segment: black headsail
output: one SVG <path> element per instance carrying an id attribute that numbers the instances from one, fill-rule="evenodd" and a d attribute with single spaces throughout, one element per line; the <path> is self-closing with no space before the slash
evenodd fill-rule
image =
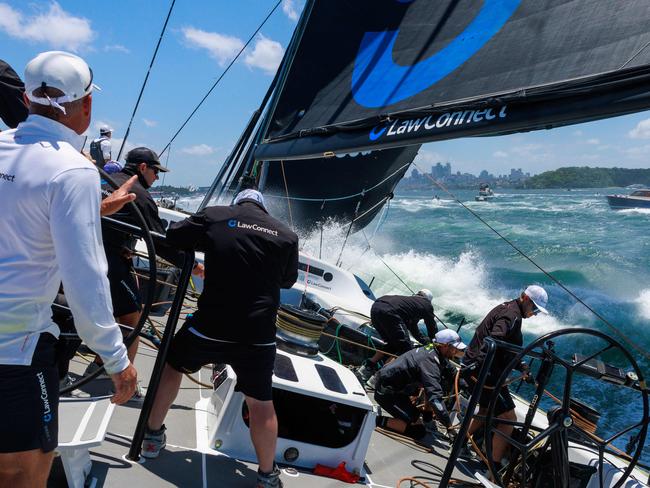
<path id="1" fill-rule="evenodd" d="M 265 141 L 256 151 L 256 160 L 298 159 L 462 137 L 492 135 L 554 127 L 643 110 L 650 106 L 650 2 L 644 0 L 371 0 L 315 0 L 299 48 L 280 94 Z"/>
<path id="2" fill-rule="evenodd" d="M 275 215 L 281 214 L 297 228 L 308 230 L 330 219 L 346 222 L 354 221 L 354 229 L 361 229 L 371 222 L 384 205 L 392 196 L 393 190 L 408 168 L 418 151 L 419 145 L 378 151 L 353 153 L 329 158 L 321 158 L 308 160 L 274 161 L 268 162 L 264 184 L 266 201 Z"/>

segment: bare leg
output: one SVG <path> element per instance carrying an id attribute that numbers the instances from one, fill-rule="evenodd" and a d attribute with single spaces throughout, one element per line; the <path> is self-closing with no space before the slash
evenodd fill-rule
<path id="1" fill-rule="evenodd" d="M 23 488 L 45 488 L 51 467 L 54 451 L 45 453 L 40 449 L 14 453 L 4 453 L 0 454 L 0 487 Z"/>
<path id="2" fill-rule="evenodd" d="M 121 324 L 125 325 L 129 327 L 135 327 L 140 319 L 141 312 L 138 311 L 117 317 L 116 316 L 116 321 Z M 139 337 L 136 337 L 132 344 L 129 347 L 127 351 L 128 357 L 132 364 L 133 364 L 135 357 L 137 353 L 139 342 Z"/>
<path id="3" fill-rule="evenodd" d="M 278 423 L 274 407 L 272 401 L 260 401 L 247 396 L 245 398 L 250 414 L 250 431 L 251 439 L 255 449 L 258 460 L 260 472 L 269 473 L 273 471 L 278 428 Z"/>
<path id="4" fill-rule="evenodd" d="M 149 430 L 159 430 L 164 422 L 166 416 L 178 393 L 182 379 L 183 374 L 167 364 L 166 363 L 161 378 L 148 423 Z"/>
<path id="5" fill-rule="evenodd" d="M 388 418 L 386 422 L 386 428 L 399 433 L 402 434 L 405 432 L 409 424 L 401 419 L 392 418 Z"/>
<path id="6" fill-rule="evenodd" d="M 468 431 L 467 436 L 472 435 L 476 432 L 482 427 L 484 423 L 483 420 L 479 420 L 474 417 L 471 421 Z M 483 407 L 479 407 L 478 415 L 483 416 L 485 416 L 487 409 Z"/>
<path id="7" fill-rule="evenodd" d="M 500 435 L 494 434 L 492 444 L 493 460 L 500 463 L 509 445 L 508 441 Z M 500 423 L 497 427 L 498 430 L 510 437 L 512 434 L 513 426 L 511 425 Z M 498 416 L 499 419 L 514 421 L 518 419 L 517 418 L 514 410 L 510 410 Z"/>
<path id="8" fill-rule="evenodd" d="M 384 354 L 380 352 L 376 352 L 369 360 L 374 364 L 377 364 L 384 356 Z"/>

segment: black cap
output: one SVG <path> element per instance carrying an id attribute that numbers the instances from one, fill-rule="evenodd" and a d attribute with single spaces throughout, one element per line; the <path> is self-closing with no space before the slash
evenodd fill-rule
<path id="1" fill-rule="evenodd" d="M 126 158 L 126 163 L 132 165 L 136 165 L 140 163 L 146 163 L 148 166 L 157 168 L 160 172 L 168 172 L 169 170 L 161 165 L 157 155 L 154 151 L 146 147 L 139 147 L 133 149 L 127 153 Z"/>

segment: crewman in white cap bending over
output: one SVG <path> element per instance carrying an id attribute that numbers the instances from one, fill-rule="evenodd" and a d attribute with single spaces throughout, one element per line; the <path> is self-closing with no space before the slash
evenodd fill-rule
<path id="1" fill-rule="evenodd" d="M 476 384 L 478 373 L 486 353 L 483 348 L 484 338 L 489 337 L 518 346 L 523 346 L 522 327 L 522 319 L 530 318 L 540 313 L 548 314 L 546 307 L 548 300 L 547 292 L 541 286 L 531 285 L 526 288 L 517 299 L 500 304 L 489 312 L 477 328 L 463 358 L 461 373 L 471 388 Z M 502 352 L 495 356 L 479 401 L 479 415 L 485 416 L 494 390 L 493 387 L 504 370 L 514 358 L 514 353 Z M 507 386 L 504 386 L 499 393 L 494 412 L 497 418 L 516 422 L 515 405 Z M 500 435 L 494 435 L 492 442 L 493 461 L 498 468 L 508 446 L 506 439 Z M 481 427 L 484 422 L 473 419 L 468 432 L 471 435 Z M 509 437 L 512 433 L 513 425 L 500 424 L 496 427 Z M 516 367 L 524 373 L 524 379 L 529 380 L 528 366 L 523 362 Z"/>

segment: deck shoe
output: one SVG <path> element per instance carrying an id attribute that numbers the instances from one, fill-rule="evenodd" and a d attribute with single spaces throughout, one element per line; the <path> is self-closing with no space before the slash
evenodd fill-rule
<path id="1" fill-rule="evenodd" d="M 126 403 L 133 406 L 142 406 L 144 402 L 145 397 L 145 393 L 142 390 L 140 386 L 139 381 L 136 386 L 136 388 L 133 394 L 133 395 Z"/>
<path id="2" fill-rule="evenodd" d="M 283 484 L 280 478 L 281 473 L 279 467 L 274 464 L 273 472 L 269 473 L 263 473 L 258 468 L 257 477 L 257 481 L 256 488 L 283 488 Z"/>
<path id="3" fill-rule="evenodd" d="M 61 396 L 64 396 L 74 398 L 90 398 L 90 393 L 86 392 L 79 389 L 75 389 Z M 70 374 L 66 374 L 59 382 L 59 390 L 66 388 L 72 385 L 75 381 Z"/>
<path id="4" fill-rule="evenodd" d="M 166 429 L 165 425 L 162 425 L 161 429 L 156 431 L 146 428 L 142 446 L 141 456 L 151 459 L 159 457 L 160 451 L 166 446 Z"/>
<path id="5" fill-rule="evenodd" d="M 376 364 L 369 360 L 366 360 L 361 366 L 358 370 L 358 373 L 363 382 L 367 381 L 377 372 L 378 368 Z"/>
<path id="6" fill-rule="evenodd" d="M 379 378 L 377 373 L 374 373 L 366 382 L 366 386 L 370 389 L 374 390 L 376 387 L 376 386 L 378 379 Z"/>

